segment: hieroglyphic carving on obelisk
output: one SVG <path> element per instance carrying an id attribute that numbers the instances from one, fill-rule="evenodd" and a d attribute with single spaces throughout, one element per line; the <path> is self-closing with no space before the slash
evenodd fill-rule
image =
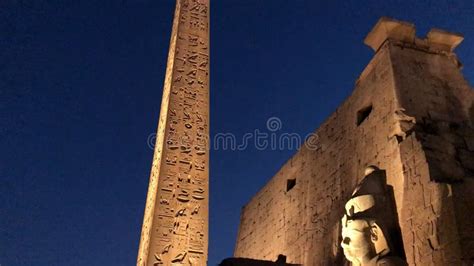
<path id="1" fill-rule="evenodd" d="M 208 196 L 209 156 L 208 152 L 209 110 L 209 0 L 177 0 L 171 38 L 156 142 L 139 248 L 137 265 L 206 265 L 208 244 Z"/>

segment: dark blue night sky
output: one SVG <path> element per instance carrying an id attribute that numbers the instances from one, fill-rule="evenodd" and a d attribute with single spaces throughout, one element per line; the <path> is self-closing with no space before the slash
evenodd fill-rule
<path id="1" fill-rule="evenodd" d="M 0 5 L 0 260 L 1 266 L 32 265 L 135 265 L 152 156 L 146 140 L 156 130 L 161 101 L 162 87 L 174 5 L 174 0 L 73 0 L 1 0 Z M 416 1 L 224 0 L 213 0 L 211 11 L 211 133 L 233 133 L 238 138 L 257 129 L 265 133 L 267 118 L 278 117 L 282 122 L 281 132 L 292 132 L 303 136 L 314 130 L 351 93 L 354 82 L 374 53 L 361 42 L 381 15 L 415 23 L 420 37 L 433 27 L 464 33 L 466 39 L 457 50 L 467 79 L 474 82 L 474 1 Z M 209 265 L 215 265 L 224 258 L 232 255 L 239 222 L 240 209 L 296 150 L 260 150 L 251 145 L 243 151 L 215 150 L 211 152 L 211 185 Z"/>

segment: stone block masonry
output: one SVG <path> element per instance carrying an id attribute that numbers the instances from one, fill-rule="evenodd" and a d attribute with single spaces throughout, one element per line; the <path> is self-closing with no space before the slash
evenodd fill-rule
<path id="1" fill-rule="evenodd" d="M 320 141 L 318 150 L 307 149 L 304 145 L 250 201 L 242 210 L 234 257 L 239 257 L 273 261 L 281 254 L 287 256 L 287 262 L 306 265 L 343 265 L 347 263 L 342 252 L 340 220 L 344 213 L 344 203 L 351 197 L 351 193 L 364 176 L 365 168 L 375 166 L 385 171 L 388 185 L 392 187 L 401 236 L 401 252 L 409 265 L 474 265 L 474 220 L 470 217 L 474 210 L 474 92 L 461 73 L 461 64 L 453 52 L 463 39 L 460 35 L 436 29 L 431 30 L 424 39 L 416 38 L 414 25 L 382 17 L 367 36 L 364 42 L 374 50 L 375 54 L 356 82 L 354 91 L 316 131 Z M 290 187 L 287 182 L 296 183 Z"/>

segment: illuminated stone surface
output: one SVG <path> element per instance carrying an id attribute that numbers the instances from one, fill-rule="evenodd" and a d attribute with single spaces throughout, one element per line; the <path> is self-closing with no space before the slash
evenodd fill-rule
<path id="1" fill-rule="evenodd" d="M 209 156 L 208 152 L 209 116 L 209 0 L 177 0 L 171 38 L 158 128 L 141 236 L 137 261 L 137 265 L 207 265 L 208 236 L 208 174 Z"/>
<path id="2" fill-rule="evenodd" d="M 351 197 L 345 204 L 345 212 L 341 222 L 342 229 L 341 232 L 341 247 L 343 248 L 345 257 L 355 266 L 388 265 L 399 266 L 403 266 L 407 265 L 403 258 L 404 256 L 401 238 L 393 198 L 393 189 L 386 184 L 386 178 L 385 171 L 376 169 L 375 167 L 371 166 L 369 171 L 365 171 L 366 175 L 359 185 L 358 184 Z"/>
<path id="3" fill-rule="evenodd" d="M 342 265 L 346 263 L 341 246 L 341 219 L 345 211 L 344 205 L 351 198 L 351 194 L 363 178 L 367 167 L 373 165 L 385 171 L 388 185 L 393 187 L 395 210 L 401 234 L 403 251 L 409 265 L 474 265 L 474 220 L 471 216 L 474 210 L 474 120 L 473 91 L 461 73 L 459 60 L 452 51 L 463 40 L 460 35 L 433 29 L 425 39 L 416 38 L 414 25 L 385 18 L 378 22 L 366 39 L 366 43 L 377 52 L 356 82 L 354 91 L 317 130 L 319 149 L 313 149 L 303 146 L 251 200 L 242 210 L 241 221 L 234 256 L 272 261 L 280 254 L 287 255 L 287 262 L 308 265 Z M 291 179 L 296 179 L 296 185 L 287 192 L 287 181 Z"/>

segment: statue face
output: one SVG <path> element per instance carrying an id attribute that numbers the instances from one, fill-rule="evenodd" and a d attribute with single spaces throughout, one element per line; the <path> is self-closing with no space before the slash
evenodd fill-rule
<path id="1" fill-rule="evenodd" d="M 347 259 L 356 265 L 365 263 L 371 259 L 375 256 L 374 251 L 373 244 L 371 240 L 370 229 L 368 222 L 364 220 L 347 220 L 346 215 L 342 220 L 342 240 L 341 245 L 344 251 L 344 254 Z"/>

